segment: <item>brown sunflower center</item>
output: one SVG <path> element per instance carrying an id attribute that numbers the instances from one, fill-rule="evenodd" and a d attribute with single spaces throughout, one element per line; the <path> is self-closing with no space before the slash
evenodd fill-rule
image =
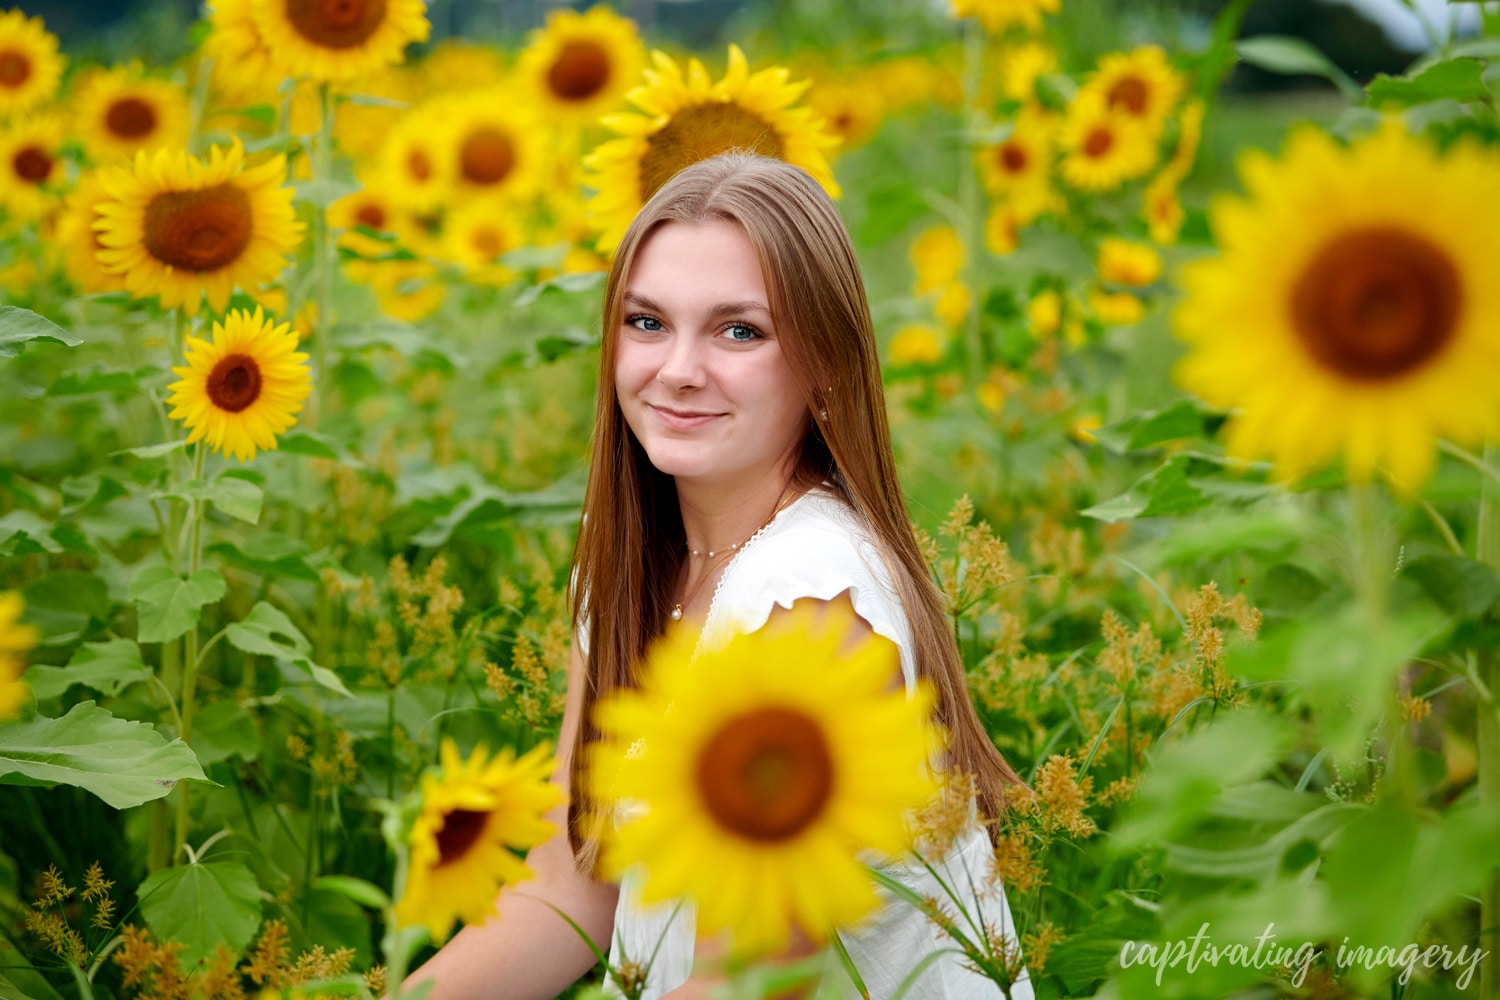
<path id="1" fill-rule="evenodd" d="M 412 177 L 419 181 L 426 181 L 431 179 L 433 175 L 433 167 L 430 157 L 424 152 L 420 150 L 414 150 L 407 156 L 407 167 Z"/>
<path id="2" fill-rule="evenodd" d="M 477 251 L 486 258 L 491 259 L 497 258 L 504 251 L 503 242 L 499 233 L 492 229 L 481 229 L 473 233 L 471 238 L 472 244 Z"/>
<path id="3" fill-rule="evenodd" d="M 448 813 L 444 818 L 443 827 L 435 834 L 439 852 L 439 866 L 462 860 L 473 847 L 483 833 L 490 813 L 481 811 L 459 809 Z"/>
<path id="4" fill-rule="evenodd" d="M 217 362 L 207 378 L 205 392 L 215 407 L 226 412 L 237 413 L 246 409 L 259 398 L 262 388 L 261 368 L 251 356 L 236 353 L 227 355 Z"/>
<path id="5" fill-rule="evenodd" d="M 1114 144 L 1115 138 L 1111 129 L 1100 127 L 1090 131 L 1083 145 L 1083 150 L 1086 155 L 1092 158 L 1098 158 L 1107 154 Z"/>
<path id="6" fill-rule="evenodd" d="M 312 44 L 326 48 L 345 49 L 359 47 L 375 34 L 386 20 L 387 6 L 386 0 L 286 0 L 285 11 L 287 19 L 299 35 Z"/>
<path id="7" fill-rule="evenodd" d="M 516 163 L 515 149 L 509 137 L 497 129 L 482 127 L 471 132 L 463 142 L 460 153 L 460 169 L 465 179 L 475 184 L 492 185 L 503 181 L 512 171 Z"/>
<path id="8" fill-rule="evenodd" d="M 36 146 L 24 146 L 13 155 L 13 167 L 15 175 L 24 181 L 34 184 L 40 184 L 46 181 L 51 172 L 54 160 L 44 149 Z"/>
<path id="9" fill-rule="evenodd" d="M 1321 249 L 1297 281 L 1290 300 L 1294 328 L 1316 360 L 1335 371 L 1353 378 L 1376 380 L 1398 376 L 1415 369 L 1441 351 L 1454 334 L 1462 306 L 1463 291 L 1459 273 L 1450 255 L 1423 237 L 1392 227 L 1372 227 L 1340 234 Z"/>
<path id="10" fill-rule="evenodd" d="M 1025 150 L 1017 144 L 1007 143 L 1000 148 L 1000 164 L 1006 172 L 1016 174 L 1024 173 L 1028 165 L 1028 157 Z"/>
<path id="11" fill-rule="evenodd" d="M 144 211 L 143 244 L 154 258 L 173 267 L 200 272 L 216 270 L 237 260 L 250 243 L 253 230 L 253 214 L 249 196 L 238 187 L 226 183 L 198 190 L 163 192 L 152 198 Z"/>
<path id="12" fill-rule="evenodd" d="M 564 100 L 578 101 L 587 100 L 601 91 L 609 81 L 611 65 L 608 55 L 597 43 L 582 41 L 570 41 L 565 44 L 548 70 L 547 83 L 552 94 Z"/>
<path id="13" fill-rule="evenodd" d="M 356 223 L 378 231 L 385 228 L 385 213 L 380 206 L 372 204 L 361 205 L 355 214 Z"/>
<path id="14" fill-rule="evenodd" d="M 23 84 L 31 75 L 32 69 L 31 62 L 24 53 L 12 50 L 0 51 L 0 84 L 7 87 L 16 88 Z"/>
<path id="15" fill-rule="evenodd" d="M 803 713 L 783 708 L 765 708 L 734 718 L 717 731 L 705 746 L 698 761 L 697 784 L 707 809 L 726 831 L 757 841 L 778 841 L 797 835 L 824 811 L 833 787 L 833 763 L 820 725 Z"/>
<path id="16" fill-rule="evenodd" d="M 1145 112 L 1149 101 L 1149 91 L 1147 86 L 1140 78 L 1127 76 L 1117 81 L 1108 93 L 1107 99 L 1110 107 L 1122 107 L 1128 110 L 1132 115 L 1139 116 Z"/>
<path id="17" fill-rule="evenodd" d="M 157 125 L 157 115 L 155 109 L 148 102 L 136 97 L 127 97 L 110 104 L 105 117 L 106 128 L 114 135 L 122 139 L 137 140 L 151 134 Z"/>
<path id="18" fill-rule="evenodd" d="M 648 139 L 648 148 L 641 161 L 641 198 L 647 200 L 678 171 L 694 163 L 731 150 L 741 149 L 778 159 L 783 157 L 783 147 L 780 137 L 762 118 L 736 104 L 714 102 L 687 107 L 676 113 L 662 129 Z"/>

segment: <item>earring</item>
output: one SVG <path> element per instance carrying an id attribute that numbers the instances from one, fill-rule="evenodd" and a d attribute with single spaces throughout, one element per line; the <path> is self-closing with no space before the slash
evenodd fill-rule
<path id="1" fill-rule="evenodd" d="M 826 408 L 822 408 L 824 409 L 820 409 L 820 419 L 826 421 L 828 418 L 828 412 Z"/>

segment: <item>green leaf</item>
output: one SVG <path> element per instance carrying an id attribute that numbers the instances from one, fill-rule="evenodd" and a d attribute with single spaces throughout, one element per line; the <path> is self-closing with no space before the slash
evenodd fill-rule
<path id="1" fill-rule="evenodd" d="M 106 392 L 131 392 L 140 390 L 140 381 L 136 372 L 119 370 L 97 369 L 84 373 L 65 372 L 55 380 L 47 391 L 48 396 L 54 398 Z"/>
<path id="2" fill-rule="evenodd" d="M 138 890 L 139 908 L 148 925 L 161 941 L 174 940 L 184 944 L 179 960 L 185 970 L 191 970 L 197 963 L 211 958 L 219 945 L 224 945 L 237 959 L 250 942 L 262 918 L 261 891 L 252 872 L 240 862 L 216 861 L 159 870 L 146 878 Z"/>
<path id="3" fill-rule="evenodd" d="M 293 539 L 274 535 L 256 537 L 252 552 L 247 552 L 235 542 L 227 540 L 211 544 L 205 551 L 223 559 L 230 565 L 255 572 L 265 576 L 316 582 L 321 578 L 306 558 L 306 545 Z"/>
<path id="4" fill-rule="evenodd" d="M 234 699 L 224 699 L 200 708 L 194 716 L 192 731 L 193 748 L 201 764 L 206 767 L 236 755 L 247 762 L 258 759 L 261 746 L 260 735 L 247 711 Z"/>
<path id="5" fill-rule="evenodd" d="M 38 700 L 59 696 L 75 684 L 82 684 L 106 696 L 115 696 L 124 686 L 149 679 L 152 671 L 144 665 L 138 644 L 128 639 L 116 639 L 103 642 L 85 644 L 78 649 L 65 667 L 33 665 L 23 677 Z"/>
<path id="6" fill-rule="evenodd" d="M 602 286 L 606 276 L 604 272 L 596 271 L 589 272 L 567 273 L 545 282 L 539 283 L 528 288 L 518 295 L 513 303 L 516 308 L 528 307 L 546 292 L 575 293 L 591 292 Z"/>
<path id="7" fill-rule="evenodd" d="M 129 584 L 128 593 L 139 607 L 138 642 L 166 642 L 180 637 L 198 623 L 203 606 L 221 600 L 226 591 L 225 581 L 217 569 L 199 569 L 191 578 L 183 579 L 165 565 L 152 565 L 138 572 Z"/>
<path id="8" fill-rule="evenodd" d="M 120 450 L 110 453 L 110 457 L 114 457 L 127 454 L 135 457 L 147 459 L 161 458 L 187 447 L 186 438 L 179 440 L 152 445 Z"/>
<path id="9" fill-rule="evenodd" d="M 1237 41 L 1235 48 L 1242 61 L 1270 72 L 1282 74 L 1309 74 L 1324 78 L 1335 84 L 1350 100 L 1359 102 L 1364 96 L 1358 84 L 1316 47 L 1298 37 L 1278 35 L 1261 35 Z"/>
<path id="10" fill-rule="evenodd" d="M 25 955 L 18 950 L 4 934 L 0 934 L 0 1000 L 62 1000 L 62 997 L 34 967 Z"/>
<path id="11" fill-rule="evenodd" d="M 379 911 L 385 910 L 390 904 L 390 899 L 381 888 L 365 880 L 350 876 L 331 875 L 316 878 L 313 883 L 313 889 L 327 890 L 338 893 L 365 907 Z"/>
<path id="12" fill-rule="evenodd" d="M 340 453 L 331 440 L 324 435 L 302 429 L 290 431 L 281 437 L 278 444 L 280 450 L 290 453 L 328 459 L 340 459 Z"/>
<path id="13" fill-rule="evenodd" d="M 0 783 L 45 786 L 64 784 L 85 788 L 116 809 L 127 809 L 169 794 L 179 779 L 207 780 L 190 748 L 178 738 L 169 742 L 147 724 L 119 719 L 90 700 L 77 704 L 61 719 L 34 718 L 31 722 L 0 724 Z"/>
<path id="14" fill-rule="evenodd" d="M 1187 455 L 1175 455 L 1162 465 L 1136 482 L 1123 494 L 1080 511 L 1081 515 L 1112 523 L 1116 521 L 1136 518 L 1174 515 L 1192 512 L 1211 505 L 1211 500 L 1188 476 L 1187 469 L 1193 458 Z"/>
<path id="15" fill-rule="evenodd" d="M 265 602 L 258 602 L 243 621 L 229 626 L 225 636 L 232 645 L 246 652 L 288 662 L 308 672 L 319 685 L 346 696 L 352 696 L 340 678 L 334 672 L 312 662 L 308 655 L 312 648 L 311 643 L 280 610 Z"/>
<path id="16" fill-rule="evenodd" d="M 1500 601 L 1500 573 L 1489 567 L 1471 559 L 1445 554 L 1432 554 L 1415 559 L 1403 566 L 1403 574 L 1417 581 L 1433 600 L 1446 611 L 1464 618 L 1478 618 Z"/>
<path id="17" fill-rule="evenodd" d="M 251 524 L 258 524 L 263 502 L 263 490 L 256 484 L 237 477 L 219 476 L 208 485 L 204 492 L 206 497 L 220 510 L 229 516 Z"/>
<path id="18" fill-rule="evenodd" d="M 1447 99 L 1462 101 L 1483 100 L 1490 96 L 1482 78 L 1486 63 L 1474 58 L 1456 58 L 1434 64 L 1410 79 L 1378 75 L 1369 85 L 1368 92 L 1371 102 L 1376 105 L 1389 103 L 1411 105 Z"/>
<path id="19" fill-rule="evenodd" d="M 1199 437 L 1203 430 L 1201 413 L 1192 402 L 1183 400 L 1165 409 L 1148 415 L 1133 429 L 1128 440 L 1128 450 L 1134 451 L 1149 448 L 1169 441 Z"/>
<path id="20" fill-rule="evenodd" d="M 0 357 L 14 357 L 23 351 L 27 344 L 35 340 L 49 341 L 72 347 L 83 343 L 83 339 L 69 333 L 55 323 L 30 310 L 12 306 L 0 306 Z"/>
<path id="21" fill-rule="evenodd" d="M 98 575 L 80 570 L 66 569 L 55 571 L 27 585 L 24 590 L 28 618 L 41 629 L 43 646 L 71 645 L 87 633 L 93 624 L 107 622 L 111 616 L 111 605 L 105 580 Z"/>

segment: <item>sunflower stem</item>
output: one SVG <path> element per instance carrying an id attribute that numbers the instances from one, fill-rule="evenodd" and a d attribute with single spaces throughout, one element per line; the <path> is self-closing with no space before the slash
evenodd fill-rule
<path id="1" fill-rule="evenodd" d="M 1492 694 L 1500 687 L 1500 652 L 1493 648 L 1479 650 L 1478 673 L 1482 681 L 1480 696 L 1485 702 L 1477 713 L 1478 784 L 1481 808 L 1493 812 L 1500 808 L 1500 716 Z M 1476 553 L 1477 561 L 1500 570 L 1500 483 L 1488 476 L 1483 482 L 1479 509 Z M 1495 953 L 1500 951 L 1500 869 L 1491 873 L 1481 892 L 1479 947 Z M 1500 977 L 1494 962 L 1482 964 L 1480 997 L 1490 1000 L 1500 997 Z M 1500 467 L 1500 445 L 1491 442 L 1485 449 L 1484 462 L 1489 467 Z"/>
<path id="2" fill-rule="evenodd" d="M 314 211 L 314 245 L 316 276 L 316 303 L 317 315 L 314 319 L 314 346 L 316 362 L 315 395 L 309 407 L 310 425 L 315 427 L 329 380 L 330 341 L 332 326 L 332 288 L 333 270 L 336 264 L 329 236 L 327 205 L 320 200 Z M 329 83 L 325 81 L 318 85 L 320 114 L 319 135 L 315 150 L 314 175 L 318 181 L 330 181 L 332 173 L 334 101 Z"/>
<path id="3" fill-rule="evenodd" d="M 178 708 L 181 721 L 178 737 L 191 747 L 191 732 L 195 703 L 195 690 L 199 664 L 197 628 L 195 624 L 184 638 L 183 676 Z M 188 551 L 188 573 L 190 577 L 198 571 L 201 561 L 201 530 L 205 503 L 199 495 L 190 500 L 191 536 Z M 189 821 L 189 784 L 186 780 L 178 782 L 177 821 L 173 860 L 185 853 Z M 194 483 L 202 480 L 208 448 L 207 441 L 200 441 L 194 447 Z"/>
<path id="4" fill-rule="evenodd" d="M 965 131 L 960 163 L 959 200 L 961 208 L 961 236 L 965 250 L 965 271 L 971 299 L 964 323 L 964 331 L 969 380 L 976 387 L 983 377 L 984 354 L 979 321 L 978 283 L 981 267 L 980 254 L 983 250 L 977 170 L 971 146 L 980 126 L 979 93 L 983 63 L 984 30 L 975 18 L 966 18 L 964 22 L 964 103 Z"/>

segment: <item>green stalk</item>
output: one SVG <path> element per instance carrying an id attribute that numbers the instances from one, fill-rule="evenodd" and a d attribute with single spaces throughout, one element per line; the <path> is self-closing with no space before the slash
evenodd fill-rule
<path id="1" fill-rule="evenodd" d="M 316 417 L 329 382 L 330 339 L 332 327 L 332 285 L 336 256 L 330 240 L 325 199 L 314 205 L 314 264 L 316 271 L 316 305 L 318 313 L 315 321 L 313 341 L 316 365 L 314 398 L 309 408 L 310 426 L 316 426 Z M 319 85 L 320 131 L 314 154 L 313 176 L 317 181 L 326 182 L 332 178 L 334 104 L 329 83 L 323 81 Z"/>
<path id="2" fill-rule="evenodd" d="M 984 354 L 979 321 L 980 306 L 978 287 L 983 250 L 982 209 L 980 204 L 977 171 L 971 146 L 980 124 L 978 101 L 983 63 L 985 31 L 973 17 L 964 19 L 963 35 L 964 53 L 964 135 L 959 174 L 960 234 L 965 251 L 965 272 L 972 299 L 965 321 L 964 335 L 969 379 L 972 385 L 978 385 L 984 378 Z"/>
<path id="3" fill-rule="evenodd" d="M 1493 812 L 1500 808 L 1500 713 L 1492 697 L 1487 699 L 1482 702 L 1477 713 L 1478 779 L 1481 808 Z M 1500 570 L 1500 486 L 1493 478 L 1483 477 L 1479 509 L 1476 553 L 1477 561 Z M 1481 892 L 1479 947 L 1500 954 L 1500 870 L 1494 870 Z M 1479 651 L 1478 670 L 1487 690 L 1492 693 L 1500 688 L 1500 652 L 1492 647 Z M 1495 961 L 1482 963 L 1480 997 L 1484 1000 L 1497 1000 L 1500 996 L 1500 980 Z M 1495 468 L 1500 462 L 1500 445 L 1492 443 L 1485 448 L 1485 463 Z"/>
<path id="4" fill-rule="evenodd" d="M 178 736 L 190 746 L 195 703 L 195 690 L 199 666 L 198 645 L 198 633 L 196 625 L 185 636 L 182 686 L 179 701 L 179 710 L 182 725 Z M 189 544 L 189 564 L 188 573 L 190 577 L 199 570 L 201 562 L 201 530 L 205 505 L 202 497 L 196 497 L 190 502 L 191 536 Z M 189 821 L 189 783 L 181 780 L 178 785 L 176 836 L 173 854 L 174 860 L 182 855 L 187 841 Z M 208 448 L 205 440 L 194 445 L 194 483 L 201 483 Z"/>

